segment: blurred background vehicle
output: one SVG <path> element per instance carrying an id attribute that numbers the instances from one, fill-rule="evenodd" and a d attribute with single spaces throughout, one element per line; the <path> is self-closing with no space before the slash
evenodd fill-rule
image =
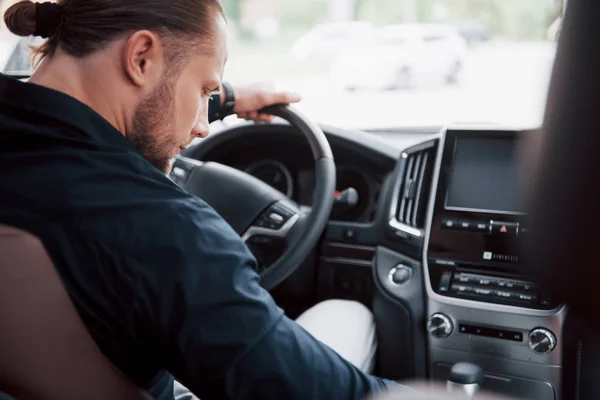
<path id="1" fill-rule="evenodd" d="M 486 42 L 491 39 L 490 33 L 488 28 L 484 24 L 476 20 L 471 21 L 461 21 L 450 24 L 455 27 L 460 35 L 464 38 L 468 46 L 472 47 L 482 43 Z"/>
<path id="2" fill-rule="evenodd" d="M 399 24 L 381 27 L 367 40 L 360 41 L 335 57 L 331 72 L 332 80 L 340 87 L 347 90 L 364 89 L 405 89 L 435 83 L 453 84 L 458 82 L 463 66 L 467 43 L 452 26 L 439 24 Z"/>
<path id="3" fill-rule="evenodd" d="M 319 24 L 297 40 L 292 46 L 291 53 L 294 58 L 304 61 L 314 58 L 321 59 L 329 59 L 344 50 L 356 43 L 360 42 L 370 35 L 373 29 L 372 23 L 361 21 L 350 21 L 346 22 L 339 22 Z"/>

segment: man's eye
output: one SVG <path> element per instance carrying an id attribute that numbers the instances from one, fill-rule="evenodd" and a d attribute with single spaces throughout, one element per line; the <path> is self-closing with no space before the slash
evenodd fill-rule
<path id="1" fill-rule="evenodd" d="M 219 91 L 212 90 L 208 89 L 205 89 L 203 92 L 203 96 L 206 97 L 210 98 L 208 99 L 213 99 L 213 96 L 219 94 Z"/>

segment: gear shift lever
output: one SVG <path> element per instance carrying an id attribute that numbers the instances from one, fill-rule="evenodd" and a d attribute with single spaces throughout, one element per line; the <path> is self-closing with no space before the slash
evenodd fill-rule
<path id="1" fill-rule="evenodd" d="M 447 381 L 447 388 L 448 392 L 456 392 L 465 394 L 468 398 L 473 398 L 479 389 L 483 382 L 483 371 L 478 365 L 462 362 L 454 365 L 452 367 L 450 375 Z"/>

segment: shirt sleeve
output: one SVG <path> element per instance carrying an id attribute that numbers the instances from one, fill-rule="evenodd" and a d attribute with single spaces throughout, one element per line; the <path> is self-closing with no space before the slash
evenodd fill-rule
<path id="1" fill-rule="evenodd" d="M 166 368 L 184 385 L 200 398 L 261 399 L 359 399 L 395 384 L 363 373 L 332 350 L 314 338 L 293 321 L 287 318 L 268 293 L 259 285 L 259 277 L 255 271 L 255 259 L 233 229 L 210 207 L 201 204 L 178 210 L 163 224 L 152 245 L 139 259 L 145 272 L 139 277 L 137 286 L 139 298 L 133 308 L 133 325 L 141 328 L 145 337 L 150 339 Z"/>

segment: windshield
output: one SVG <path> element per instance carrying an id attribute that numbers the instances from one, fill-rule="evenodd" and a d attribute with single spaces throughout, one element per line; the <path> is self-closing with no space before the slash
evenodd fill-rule
<path id="1" fill-rule="evenodd" d="M 230 55 L 224 79 L 234 82 L 271 81 L 279 88 L 299 91 L 304 99 L 297 107 L 317 122 L 353 129 L 388 130 L 441 126 L 454 122 L 537 125 L 541 123 L 560 23 L 563 0 L 221 0 L 228 16 L 231 35 Z M 0 33 L 0 68 L 6 72 L 30 71 L 30 39 L 18 38 L 8 33 L 4 25 Z M 15 1 L 1 0 L 3 11 Z"/>

